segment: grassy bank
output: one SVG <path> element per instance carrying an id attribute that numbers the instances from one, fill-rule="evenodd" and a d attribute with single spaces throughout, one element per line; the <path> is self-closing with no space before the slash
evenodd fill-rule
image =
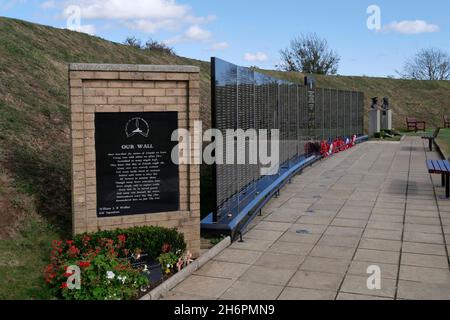
<path id="1" fill-rule="evenodd" d="M 441 129 L 441 130 L 436 142 L 437 142 L 446 159 L 449 159 L 450 157 L 450 129 Z"/>

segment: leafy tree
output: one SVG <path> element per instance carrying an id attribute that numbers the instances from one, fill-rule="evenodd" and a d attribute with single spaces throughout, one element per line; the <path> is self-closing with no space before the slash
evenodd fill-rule
<path id="1" fill-rule="evenodd" d="M 310 34 L 304 34 L 292 40 L 289 47 L 280 51 L 281 59 L 281 64 L 277 66 L 280 70 L 319 74 L 336 74 L 340 60 L 340 56 L 334 51 L 329 48 L 327 40 L 318 37 L 314 32 Z"/>

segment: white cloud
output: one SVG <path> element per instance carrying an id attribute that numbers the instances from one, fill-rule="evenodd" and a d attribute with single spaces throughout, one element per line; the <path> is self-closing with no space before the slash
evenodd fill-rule
<path id="1" fill-rule="evenodd" d="M 211 15 L 199 16 L 195 15 L 191 6 L 183 4 L 179 4 L 177 0 L 63 0 L 59 1 L 55 0 L 44 0 L 40 7 L 47 10 L 60 10 L 61 14 L 59 18 L 66 19 L 68 25 L 78 24 L 83 26 L 78 28 L 69 27 L 69 29 L 85 32 L 91 34 L 95 32 L 94 24 L 89 24 L 85 21 L 95 20 L 95 25 L 99 26 L 99 23 L 107 24 L 109 28 L 123 28 L 151 34 L 164 31 L 174 33 L 173 37 L 165 41 L 168 45 L 183 42 L 207 42 L 212 41 L 212 33 L 203 26 L 217 19 L 215 15 Z M 26 1 L 24 0 L 14 0 L 17 1 Z"/>
<path id="2" fill-rule="evenodd" d="M 395 32 L 403 34 L 412 34 L 431 33 L 438 32 L 440 29 L 438 25 L 428 23 L 424 20 L 406 21 L 407 20 L 398 22 L 395 21 L 384 26 L 383 25 L 382 31 L 387 32 Z"/>
<path id="3" fill-rule="evenodd" d="M 211 37 L 211 32 L 208 31 L 203 29 L 199 26 L 197 25 L 193 25 L 195 26 L 191 26 L 185 33 L 186 38 L 192 40 L 206 41 L 207 40 Z"/>
<path id="4" fill-rule="evenodd" d="M 194 25 L 190 27 L 189 27 L 186 32 L 181 35 L 175 37 L 164 41 L 165 43 L 170 45 L 178 43 L 187 42 L 204 42 L 210 40 L 212 35 L 211 32 L 208 31 L 202 28 L 198 25 Z"/>
<path id="5" fill-rule="evenodd" d="M 173 0 L 135 0 L 131 1 L 127 0 L 82 0 L 78 1 L 71 1 L 70 4 L 80 6 L 82 18 L 89 19 L 121 19 L 125 20 L 134 19 L 141 19 L 145 18 L 161 20 L 166 19 L 182 18 L 188 15 L 191 9 L 186 5 L 179 5 Z"/>
<path id="6" fill-rule="evenodd" d="M 215 51 L 224 50 L 228 48 L 229 48 L 229 44 L 226 42 L 216 42 L 218 43 L 213 43 L 210 49 L 210 50 Z"/>
<path id="7" fill-rule="evenodd" d="M 96 33 L 96 29 L 94 25 L 93 25 L 87 24 L 89 25 L 81 25 L 76 31 L 89 34 L 90 35 L 95 35 Z"/>
<path id="8" fill-rule="evenodd" d="M 176 0 L 77 0 L 65 0 L 62 5 L 62 16 L 66 18 L 70 17 L 71 13 L 70 7 L 78 6 L 81 20 L 110 20 L 128 28 L 152 34 L 162 30 L 173 32 L 179 31 L 187 26 L 194 27 L 203 24 L 209 23 L 217 18 L 213 15 L 201 16 L 195 16 L 190 6 L 176 3 Z M 49 8 L 54 7 L 54 0 L 47 0 L 43 6 Z"/>
<path id="9" fill-rule="evenodd" d="M 263 52 L 257 52 L 255 53 L 247 53 L 244 55 L 244 59 L 247 61 L 252 62 L 264 62 L 268 60 L 269 58 L 267 54 Z"/>

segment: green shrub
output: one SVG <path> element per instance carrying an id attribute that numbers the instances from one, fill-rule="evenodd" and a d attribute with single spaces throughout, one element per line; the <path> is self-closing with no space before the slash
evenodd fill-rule
<path id="1" fill-rule="evenodd" d="M 119 229 L 111 231 L 102 231 L 90 234 L 84 234 L 76 236 L 74 241 L 77 246 L 82 245 L 86 235 L 90 237 L 91 246 L 103 238 L 117 239 L 119 235 L 126 235 L 125 246 L 131 253 L 139 250 L 147 252 L 153 259 L 157 259 L 162 252 L 162 248 L 164 244 L 170 244 L 172 252 L 180 254 L 186 250 L 186 244 L 184 240 L 184 236 L 175 229 L 169 229 L 161 227 L 151 226 L 145 227 L 136 227 L 128 229 Z"/>

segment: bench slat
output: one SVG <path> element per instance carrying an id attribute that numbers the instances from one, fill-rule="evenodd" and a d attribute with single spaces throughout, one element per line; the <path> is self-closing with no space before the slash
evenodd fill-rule
<path id="1" fill-rule="evenodd" d="M 440 160 L 427 160 L 427 167 L 430 173 L 435 173 L 439 174 L 446 173 L 450 173 L 450 162 L 445 160 L 446 161 Z"/>
<path id="2" fill-rule="evenodd" d="M 435 172 L 439 170 L 439 167 L 437 167 L 437 163 L 436 165 L 435 160 L 430 160 L 430 172 L 433 173 L 437 173 Z"/>
<path id="3" fill-rule="evenodd" d="M 448 173 L 449 171 L 450 173 L 450 162 L 448 160 L 444 160 L 446 161 L 443 161 L 445 167 Z"/>
<path id="4" fill-rule="evenodd" d="M 430 172 L 433 171 L 434 171 L 434 167 L 432 161 L 433 160 L 427 160 L 427 167 Z"/>
<path id="5" fill-rule="evenodd" d="M 437 163 L 439 167 L 439 171 L 441 172 L 445 172 L 446 170 L 445 166 L 443 162 L 444 161 L 437 161 Z"/>
<path id="6" fill-rule="evenodd" d="M 438 160 L 433 160 L 434 168 L 435 168 L 435 172 L 439 172 L 440 170 L 440 166 Z"/>

